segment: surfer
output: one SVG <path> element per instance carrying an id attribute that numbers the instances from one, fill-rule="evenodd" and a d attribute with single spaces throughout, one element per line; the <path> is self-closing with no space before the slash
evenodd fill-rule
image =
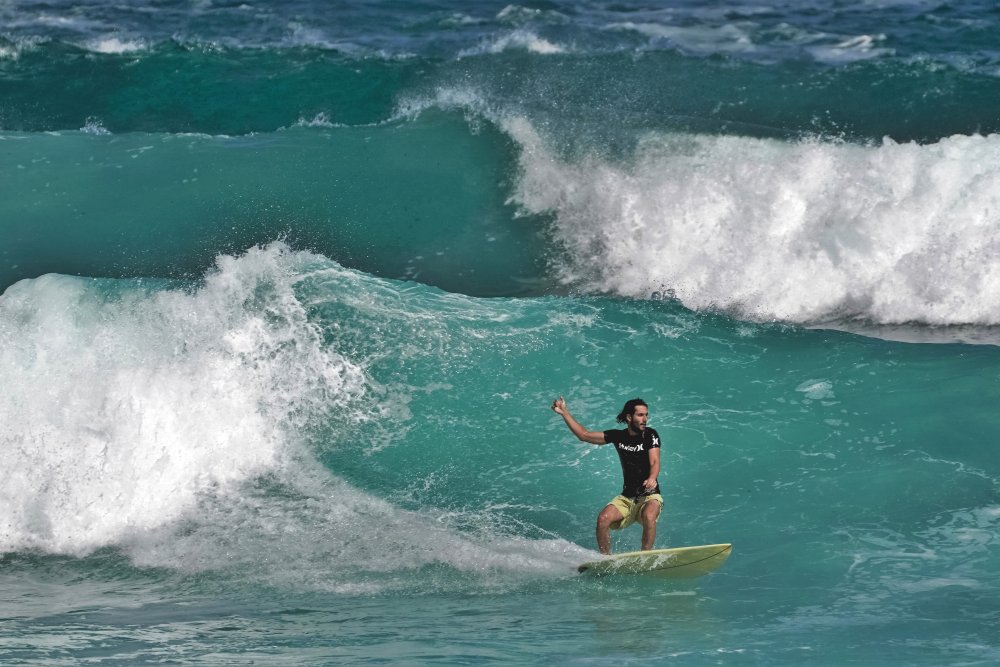
<path id="1" fill-rule="evenodd" d="M 599 550 L 602 554 L 610 554 L 610 529 L 618 530 L 638 521 L 643 527 L 641 550 L 652 550 L 656 532 L 656 524 L 662 508 L 663 501 L 657 481 L 660 465 L 660 438 L 655 430 L 648 427 L 648 405 L 639 397 L 626 402 L 616 421 L 625 425 L 625 429 L 602 431 L 590 431 L 580 425 L 570 413 L 564 399 L 562 395 L 552 403 L 552 410 L 561 416 L 573 434 L 581 441 L 596 445 L 614 444 L 621 464 L 624 482 L 621 494 L 612 499 L 597 516 L 596 537 Z"/>

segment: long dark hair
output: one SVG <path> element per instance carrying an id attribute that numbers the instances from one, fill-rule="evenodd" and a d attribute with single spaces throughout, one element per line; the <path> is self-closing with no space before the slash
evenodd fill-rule
<path id="1" fill-rule="evenodd" d="M 633 414 L 637 406 L 643 406 L 648 408 L 648 406 L 644 400 L 640 398 L 635 398 L 627 401 L 624 406 L 621 412 L 617 415 L 616 420 L 618 423 L 627 424 L 627 417 Z"/>

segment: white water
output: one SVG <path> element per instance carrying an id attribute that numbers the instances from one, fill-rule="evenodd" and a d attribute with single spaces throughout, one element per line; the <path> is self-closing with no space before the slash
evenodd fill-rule
<path id="1" fill-rule="evenodd" d="M 0 401 L 0 446 L 5 460 L 0 472 L 0 551 L 31 549 L 79 554 L 176 521 L 194 508 L 202 494 L 225 494 L 239 483 L 284 464 L 294 450 L 294 435 L 312 415 L 338 406 L 345 407 L 363 390 L 364 377 L 359 367 L 320 345 L 319 335 L 292 293 L 290 257 L 282 246 L 253 250 L 240 259 L 220 258 L 219 267 L 198 291 L 148 291 L 137 285 L 51 275 L 14 284 L 0 299 L 0 377 L 5 378 L 5 391 Z"/>
<path id="2" fill-rule="evenodd" d="M 595 553 L 563 539 L 532 539 L 486 532 L 471 533 L 455 530 L 431 508 L 418 512 L 400 509 L 387 500 L 358 490 L 328 474 L 319 465 L 294 467 L 284 471 L 284 480 L 280 486 L 244 484 L 238 494 L 207 498 L 199 504 L 197 516 L 180 530 L 172 526 L 131 535 L 122 545 L 136 565 L 164 567 L 187 572 L 206 570 L 289 589 L 329 591 L 344 594 L 367 594 L 391 590 L 448 588 L 461 583 L 446 575 L 439 578 L 425 572 L 417 581 L 410 581 L 414 572 L 431 566 L 445 565 L 453 572 L 471 573 L 480 586 L 502 588 L 520 580 L 572 576 L 572 564 L 595 558 Z"/>
<path id="3" fill-rule="evenodd" d="M 553 214 L 556 240 L 566 251 L 556 268 L 561 281 L 587 290 L 636 297 L 673 295 L 695 310 L 724 310 L 749 319 L 812 323 L 856 318 L 879 324 L 1000 325 L 1000 136 L 952 136 L 932 145 L 900 144 L 887 140 L 877 147 L 815 141 L 794 142 L 726 136 L 649 134 L 626 162 L 614 162 L 594 155 L 576 162 L 561 161 L 527 120 L 505 119 L 504 126 L 521 146 L 521 177 L 512 200 L 531 212 Z"/>

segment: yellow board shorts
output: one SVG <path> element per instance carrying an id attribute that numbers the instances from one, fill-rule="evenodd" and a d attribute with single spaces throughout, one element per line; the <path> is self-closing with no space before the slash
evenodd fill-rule
<path id="1" fill-rule="evenodd" d="M 647 496 L 641 496 L 637 498 L 630 498 L 622 495 L 618 495 L 607 504 L 613 506 L 621 512 L 624 518 L 617 522 L 611 524 L 610 528 L 616 530 L 624 528 L 637 521 L 641 515 L 641 511 L 645 504 L 651 501 L 656 501 L 659 505 L 659 510 L 657 513 L 657 520 L 663 505 L 663 499 L 661 494 L 651 494 Z"/>

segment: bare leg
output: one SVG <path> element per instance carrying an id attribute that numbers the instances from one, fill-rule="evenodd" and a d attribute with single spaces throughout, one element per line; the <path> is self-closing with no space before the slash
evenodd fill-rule
<path id="1" fill-rule="evenodd" d="M 641 521 L 643 528 L 641 550 L 651 550 L 655 541 L 657 522 L 661 509 L 661 505 L 658 501 L 652 500 L 644 504 L 641 511 Z"/>
<path id="2" fill-rule="evenodd" d="M 613 505 L 607 505 L 599 514 L 597 518 L 596 533 L 596 539 L 600 553 L 607 555 L 611 553 L 610 540 L 610 524 L 620 521 L 624 518 L 620 511 Z"/>

